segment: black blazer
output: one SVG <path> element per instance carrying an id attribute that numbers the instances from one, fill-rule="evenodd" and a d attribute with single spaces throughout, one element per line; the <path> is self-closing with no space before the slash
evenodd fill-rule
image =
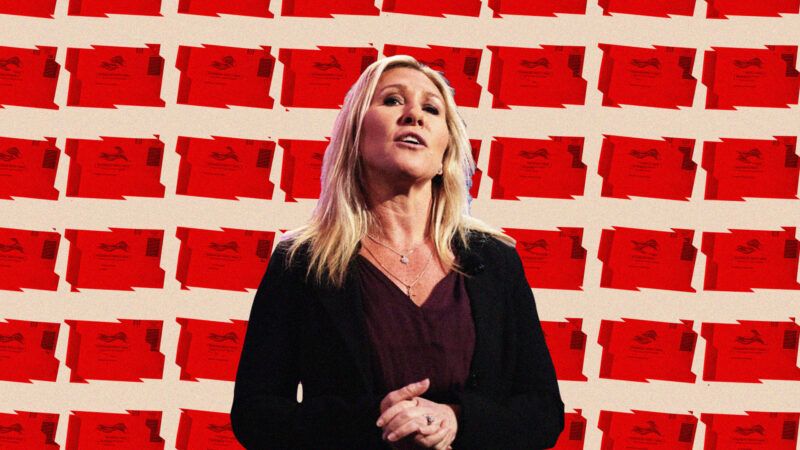
<path id="1" fill-rule="evenodd" d="M 239 442 L 248 449 L 390 449 L 381 438 L 382 429 L 374 424 L 380 414 L 381 395 L 375 392 L 369 345 L 354 259 L 351 263 L 345 286 L 341 289 L 320 286 L 303 280 L 306 264 L 300 251 L 290 268 L 284 262 L 288 242 L 278 242 L 254 299 L 237 374 L 231 416 L 232 429 Z M 532 292 L 526 280 L 520 258 L 514 248 L 484 233 L 472 232 L 470 236 L 470 249 L 466 250 L 454 239 L 452 249 L 467 273 L 466 284 L 475 325 L 476 341 L 469 379 L 463 393 L 458 396 L 461 409 L 453 450 L 481 449 L 533 450 L 553 447 L 564 426 L 564 408 L 550 355 L 545 343 Z M 297 383 L 302 382 L 304 401 L 297 403 Z"/>

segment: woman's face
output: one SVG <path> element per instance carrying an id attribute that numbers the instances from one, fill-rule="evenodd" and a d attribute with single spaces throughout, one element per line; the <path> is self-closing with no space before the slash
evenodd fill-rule
<path id="1" fill-rule="evenodd" d="M 423 73 L 417 70 L 403 67 L 389 70 L 381 75 L 371 104 L 364 118 L 361 136 L 362 159 L 369 179 L 407 180 L 413 183 L 426 182 L 433 178 L 442 167 L 443 156 L 449 141 L 449 133 L 445 116 L 445 103 L 435 84 Z M 415 144 L 400 142 L 409 133 L 417 134 L 420 144 Z"/>

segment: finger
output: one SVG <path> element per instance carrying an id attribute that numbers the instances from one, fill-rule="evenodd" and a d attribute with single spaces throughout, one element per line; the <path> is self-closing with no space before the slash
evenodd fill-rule
<path id="1" fill-rule="evenodd" d="M 418 406 L 418 401 L 414 400 L 407 400 L 396 403 L 382 413 L 379 417 L 376 423 L 377 426 L 382 427 L 394 420 L 395 416 L 400 413 L 408 409 L 413 408 Z"/>
<path id="2" fill-rule="evenodd" d="M 453 432 L 451 428 L 446 428 L 446 435 L 441 441 L 437 442 L 433 448 L 437 450 L 445 450 L 449 448 L 452 442 Z"/>
<path id="3" fill-rule="evenodd" d="M 444 420 L 437 425 L 432 423 L 431 427 L 435 427 L 432 433 L 425 433 L 423 430 L 424 426 L 420 429 L 420 433 L 416 434 L 414 439 L 417 443 L 426 447 L 431 448 L 435 444 L 439 442 L 444 439 L 448 432 L 448 428 L 444 424 Z"/>
<path id="4" fill-rule="evenodd" d="M 397 441 L 403 438 L 412 433 L 416 432 L 423 426 L 424 418 L 420 417 L 414 417 L 397 427 L 392 430 L 389 430 L 386 439 L 391 442 Z"/>
<path id="5" fill-rule="evenodd" d="M 382 413 L 383 412 L 394 404 L 400 401 L 410 399 L 420 395 L 426 391 L 430 384 L 430 380 L 427 378 L 418 382 L 409 384 L 401 388 L 391 392 L 385 396 L 380 405 Z"/>

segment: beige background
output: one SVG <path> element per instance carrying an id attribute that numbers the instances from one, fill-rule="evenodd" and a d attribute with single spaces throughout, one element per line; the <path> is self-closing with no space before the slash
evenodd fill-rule
<path id="1" fill-rule="evenodd" d="M 693 370 L 698 376 L 697 384 L 666 382 L 635 383 L 598 379 L 601 349 L 596 340 L 601 319 L 633 318 L 666 321 L 693 319 L 698 333 L 702 321 L 731 322 L 740 319 L 786 321 L 800 313 L 798 292 L 771 290 L 744 293 L 702 292 L 705 257 L 699 250 L 692 285 L 698 293 L 647 290 L 636 292 L 599 288 L 601 264 L 596 255 L 602 227 L 620 226 L 667 230 L 673 227 L 696 229 L 694 244 L 699 249 L 702 231 L 723 231 L 729 228 L 775 229 L 800 224 L 798 200 L 702 201 L 706 172 L 698 167 L 693 195 L 689 202 L 637 198 L 625 200 L 601 198 L 597 165 L 603 133 L 655 139 L 663 136 L 696 138 L 694 161 L 700 164 L 703 141 L 726 137 L 759 139 L 800 134 L 800 109 L 741 108 L 737 111 L 704 110 L 706 88 L 701 82 L 703 52 L 713 46 L 760 48 L 764 45 L 800 45 L 800 16 L 704 20 L 706 3 L 698 0 L 694 17 L 657 18 L 630 16 L 604 17 L 596 2 L 589 1 L 586 16 L 564 15 L 557 18 L 517 17 L 496 20 L 484 2 L 479 18 L 452 16 L 443 19 L 394 14 L 371 17 L 338 16 L 334 19 L 280 18 L 280 0 L 271 3 L 275 19 L 228 16 L 217 18 L 177 14 L 177 1 L 165 0 L 161 17 L 113 16 L 106 18 L 66 17 L 67 0 L 58 1 L 54 20 L 0 15 L 0 45 L 16 47 L 58 46 L 57 61 L 62 65 L 56 98 L 59 110 L 10 107 L 0 110 L 0 136 L 37 139 L 52 135 L 62 150 L 66 137 L 95 139 L 99 136 L 148 137 L 158 133 L 166 145 L 161 179 L 167 190 L 166 199 L 131 198 L 126 201 L 65 198 L 68 157 L 61 153 L 55 187 L 61 192 L 58 202 L 21 198 L 0 203 L 0 227 L 58 231 L 63 234 L 55 271 L 61 276 L 58 291 L 0 292 L 0 318 L 62 322 L 56 354 L 61 363 L 57 382 L 0 383 L 0 411 L 27 410 L 62 414 L 55 440 L 65 446 L 69 410 L 122 412 L 126 409 L 163 410 L 162 435 L 168 448 L 174 448 L 180 408 L 228 412 L 234 383 L 209 380 L 181 382 L 175 359 L 179 330 L 175 317 L 221 320 L 247 319 L 254 294 L 205 289 L 182 291 L 174 276 L 180 242 L 175 236 L 176 226 L 203 228 L 229 227 L 276 231 L 303 224 L 315 202 L 284 203 L 284 193 L 276 187 L 274 199 L 230 201 L 174 195 L 180 156 L 174 151 L 177 136 L 208 137 L 212 135 L 259 139 L 293 138 L 323 140 L 329 134 L 337 111 L 281 107 L 280 94 L 283 66 L 277 62 L 270 94 L 276 101 L 273 110 L 238 107 L 219 109 L 175 104 L 179 73 L 174 64 L 179 45 L 211 44 L 244 47 L 271 46 L 275 58 L 279 48 L 313 48 L 318 45 L 383 48 L 386 43 L 414 46 L 436 45 L 484 49 L 477 82 L 484 87 L 479 108 L 460 108 L 471 138 L 483 140 L 478 166 L 485 172 L 472 214 L 498 226 L 539 229 L 569 226 L 585 228 L 583 245 L 588 251 L 583 292 L 533 289 L 542 321 L 581 317 L 588 338 L 584 372 L 589 382 L 559 382 L 568 411 L 581 407 L 587 420 L 586 449 L 598 449 L 602 437 L 597 425 L 599 410 L 648 410 L 679 413 L 766 411 L 800 411 L 800 382 L 766 381 L 762 384 L 704 383 L 701 378 L 705 341 L 698 339 Z M 69 243 L 63 237 L 64 228 L 104 230 L 108 227 L 165 229 L 161 266 L 166 272 L 165 288 L 128 292 L 89 290 L 72 294 L 65 279 Z M 585 136 L 583 160 L 588 167 L 585 195 L 572 200 L 528 199 L 518 201 L 490 200 L 492 180 L 486 175 L 491 136 L 542 138 L 561 135 Z M 167 356 L 163 379 L 137 383 L 92 381 L 88 384 L 71 384 L 65 361 L 69 328 L 64 319 L 112 321 L 117 318 L 164 319 L 161 351 Z M 583 75 L 589 82 L 585 105 L 561 109 L 517 107 L 507 110 L 491 110 L 491 94 L 486 91 L 491 57 L 486 45 L 535 47 L 542 44 L 586 46 Z M 166 61 L 162 89 L 167 108 L 121 106 L 117 109 L 65 107 L 70 74 L 63 68 L 67 48 L 95 45 L 141 46 L 157 42 Z M 693 107 L 674 110 L 643 107 L 603 108 L 597 82 L 602 54 L 597 43 L 637 46 L 664 45 L 698 49 L 692 74 L 698 81 Z M 271 180 L 278 186 L 283 149 L 278 147 Z M 699 424 L 694 449 L 702 448 L 705 427 Z"/>

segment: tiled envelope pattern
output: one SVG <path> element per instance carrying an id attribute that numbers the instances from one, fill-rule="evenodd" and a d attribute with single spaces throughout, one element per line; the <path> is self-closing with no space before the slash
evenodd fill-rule
<path id="1" fill-rule="evenodd" d="M 797 119 L 800 82 L 797 60 L 800 36 L 788 32 L 800 21 L 800 0 L 597 0 L 442 0 L 339 0 L 331 3 L 311 0 L 179 0 L 170 4 L 159 0 L 0 0 L 1 23 L 66 24 L 81 19 L 99 27 L 104 38 L 89 42 L 40 36 L 21 25 L 0 40 L 0 387 L 25 388 L 26 397 L 0 396 L 0 449 L 239 449 L 226 408 L 199 408 L 208 383 L 233 383 L 248 319 L 225 306 L 237 298 L 250 302 L 282 232 L 304 218 L 295 208 L 319 199 L 322 161 L 330 140 L 330 123 L 305 123 L 306 136 L 276 136 L 262 120 L 242 135 L 223 135 L 210 117 L 201 124 L 206 133 L 190 132 L 181 111 L 222 113 L 234 120 L 270 111 L 336 111 L 361 70 L 381 57 L 408 53 L 447 76 L 460 109 L 481 111 L 489 121 L 528 121 L 530 111 L 576 114 L 588 108 L 609 116 L 632 110 L 664 112 L 677 120 L 694 113 L 735 118 L 756 111 Z M 488 205 L 507 216 L 531 216 L 520 227 L 482 216 L 515 238 L 528 281 L 535 291 L 545 336 L 567 404 L 565 427 L 555 449 L 797 449 L 800 417 L 798 234 L 799 127 L 790 132 L 754 124 L 734 136 L 659 135 L 658 124 L 641 123 L 642 133 L 553 133 L 531 120 L 530 133 L 470 133 L 471 152 L 479 167 L 469 183 L 473 204 Z M 729 205 L 736 217 L 751 217 L 768 208 L 773 223 L 743 227 L 718 216 L 699 222 L 676 215 L 666 227 L 634 212 L 606 227 L 593 220 L 573 221 L 566 213 L 559 227 L 540 226 L 532 203 L 569 205 L 590 196 L 599 203 L 659 205 Z M 135 21 L 207 21 L 209 27 L 287 21 L 301 31 L 340 26 L 339 40 L 277 45 L 265 34 L 200 42 L 179 30 L 160 41 L 138 41 L 112 20 L 135 27 Z M 33 408 L 27 398 L 43 397 L 43 387 L 66 385 L 100 393 L 103 386 L 153 386 L 171 381 L 196 390 L 195 404 L 152 398 L 153 408 L 135 408 L 115 400 L 93 410 Z M 41 124 L 91 109 L 100 124 L 111 109 L 169 113 L 175 121 L 143 133 L 107 122 L 115 131 L 90 136 L 41 128 L 38 137 L 16 131 L 29 114 L 48 114 Z M 737 410 L 699 401 L 697 410 L 641 407 L 634 396 L 607 406 L 574 394 L 606 389 L 618 392 L 662 385 L 680 397 L 688 387 L 729 387 L 744 399 Z M 575 42 L 568 26 L 545 39 L 520 41 L 489 32 L 505 20 L 575 24 L 583 16 L 594 25 L 621 18 L 641 24 L 640 40 Z M 584 295 L 590 282 L 603 299 L 671 294 L 689 299 L 666 321 L 630 303 L 629 313 L 592 313 L 592 298 L 562 314 L 549 311 L 561 296 Z M 459 44 L 433 39 L 425 45 L 401 38 L 375 42 L 376 18 L 437 23 L 447 30 L 455 20 L 474 23 L 454 28 Z M 121 294 L 190 304 L 195 293 L 212 293 L 221 316 L 171 315 L 144 306 L 122 311 L 113 298 Z M 37 293 L 58 293 L 60 301 L 79 304 L 83 292 L 106 294 L 103 319 L 89 309 L 72 315 L 32 314 L 23 304 Z M 737 20 L 763 20 L 781 33 L 749 36 L 737 46 L 704 29 L 688 31 L 679 20 L 690 19 L 712 28 Z M 175 212 L 181 221 L 139 229 L 131 202 L 147 199 L 171 206 L 173 197 L 202 205 Z M 747 298 L 759 292 L 791 294 L 790 306 L 764 304 L 761 317 L 725 315 L 725 298 Z M 261 203 L 272 212 L 263 226 L 236 226 L 237 217 L 215 212 L 244 200 Z M 52 204 L 74 208 L 86 224 L 66 226 L 58 214 L 17 219 L 3 210 Z M 748 398 L 752 387 L 770 383 L 798 400 L 793 410 L 774 410 Z M 674 28 L 674 42 L 648 42 L 650 24 Z M 335 15 L 364 21 L 358 30 L 338 25 Z M 693 32 L 708 33 L 708 46 L 687 45 Z M 102 227 L 89 212 L 106 211 Z"/>

